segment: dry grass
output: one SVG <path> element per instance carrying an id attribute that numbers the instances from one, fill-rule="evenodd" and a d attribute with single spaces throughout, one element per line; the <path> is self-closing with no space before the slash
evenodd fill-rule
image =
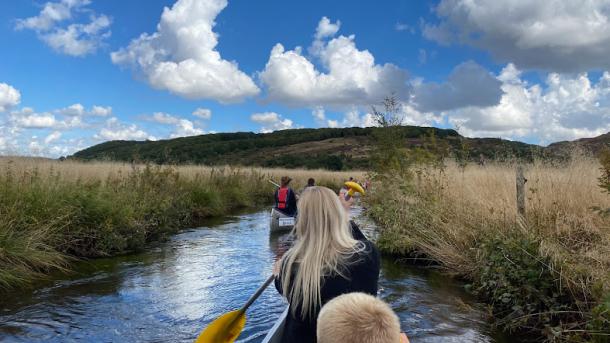
<path id="1" fill-rule="evenodd" d="M 390 183 L 378 185 L 368 199 L 371 206 L 371 213 L 384 227 L 379 243 L 382 249 L 389 252 L 414 256 L 424 256 L 438 262 L 444 269 L 470 280 L 483 282 L 490 274 L 491 259 L 497 251 L 492 251 L 505 242 L 518 242 L 517 244 L 505 243 L 518 250 L 514 256 L 530 254 L 535 264 L 532 269 L 548 274 L 559 293 L 570 297 L 583 318 L 588 316 L 587 312 L 610 294 L 610 217 L 600 215 L 593 207 L 610 208 L 610 196 L 599 187 L 598 182 L 601 172 L 599 162 L 591 158 L 577 157 L 565 165 L 552 165 L 539 162 L 525 166 L 526 188 L 526 220 L 518 219 L 516 201 L 516 166 L 511 164 L 469 165 L 463 169 L 451 162 L 443 170 L 421 167 L 411 183 L 397 178 Z M 508 265 L 492 272 L 497 274 L 518 265 L 508 253 L 500 257 Z M 519 294 L 529 281 L 516 279 L 524 284 L 515 287 L 514 294 Z M 529 252 L 522 242 L 534 242 L 535 251 Z"/>
<path id="2" fill-rule="evenodd" d="M 340 173 L 324 171 L 224 167 L 184 166 L 158 166 L 95 162 L 88 163 L 31 158 L 6 158 L 0 158 L 0 292 L 40 277 L 52 270 L 67 270 L 72 257 L 95 257 L 126 253 L 141 249 L 150 241 L 162 239 L 186 226 L 194 225 L 203 218 L 227 214 L 236 209 L 271 204 L 274 187 L 267 180 L 279 180 L 281 176 L 288 175 L 294 179 L 292 186 L 297 190 L 304 186 L 308 178 L 314 177 L 319 184 L 338 189 L 348 176 L 361 177 L 363 173 Z"/>
<path id="3" fill-rule="evenodd" d="M 114 162 L 97 162 L 61 161 L 39 158 L 13 157 L 0 157 L 0 170 L 5 170 L 9 168 L 18 172 L 35 172 L 42 178 L 55 177 L 59 176 L 62 180 L 103 181 L 110 177 L 119 177 L 127 174 L 136 169 L 142 169 L 146 165 Z M 296 189 L 302 188 L 307 182 L 307 178 L 314 177 L 319 184 L 335 187 L 350 177 L 361 179 L 365 177 L 365 172 L 359 171 L 339 172 L 341 171 L 293 169 L 226 166 L 179 165 L 172 166 L 166 165 L 162 168 L 171 168 L 179 173 L 181 177 L 191 180 L 195 178 L 208 177 L 215 174 L 236 173 L 247 175 L 258 174 L 278 183 L 281 176 L 287 175 L 293 178 L 292 186 Z"/>

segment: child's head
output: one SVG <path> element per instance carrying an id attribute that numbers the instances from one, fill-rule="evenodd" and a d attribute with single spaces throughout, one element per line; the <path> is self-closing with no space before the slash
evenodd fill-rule
<path id="1" fill-rule="evenodd" d="M 401 342 L 400 324 L 397 316 L 386 303 L 370 295 L 362 293 L 348 293 L 335 298 L 322 307 L 317 320 L 317 342 L 322 343 L 337 343 L 341 342 L 360 343 L 397 343 Z"/>

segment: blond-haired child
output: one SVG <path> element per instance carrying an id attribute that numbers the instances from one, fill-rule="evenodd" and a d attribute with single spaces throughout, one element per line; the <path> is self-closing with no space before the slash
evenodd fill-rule
<path id="1" fill-rule="evenodd" d="M 343 342 L 356 343 L 408 343 L 409 341 L 406 335 L 400 331 L 400 325 L 398 317 L 386 303 L 370 295 L 362 293 L 349 293 L 334 298 L 322 307 L 317 320 L 317 343 L 339 343 Z"/>

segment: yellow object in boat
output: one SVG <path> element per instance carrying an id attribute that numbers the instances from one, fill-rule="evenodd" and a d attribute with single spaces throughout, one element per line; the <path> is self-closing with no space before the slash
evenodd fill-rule
<path id="1" fill-rule="evenodd" d="M 348 182 L 345 182 L 345 185 L 348 189 L 348 193 L 346 193 L 350 196 L 354 196 L 352 195 L 357 192 L 363 195 L 365 194 L 365 192 L 361 185 L 355 182 L 350 181 L 346 181 Z"/>

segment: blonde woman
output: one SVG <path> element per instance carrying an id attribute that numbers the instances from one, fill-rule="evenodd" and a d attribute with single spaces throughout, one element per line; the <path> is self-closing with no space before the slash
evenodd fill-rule
<path id="1" fill-rule="evenodd" d="M 287 251 L 280 262 L 275 282 L 276 288 L 290 303 L 290 314 L 287 318 L 281 342 L 316 342 L 316 321 L 319 310 L 328 301 L 342 294 L 353 292 L 361 292 L 373 295 L 377 294 L 379 271 L 379 253 L 372 243 L 366 239 L 354 223 L 349 222 L 346 209 L 350 203 L 343 203 L 333 191 L 327 188 L 314 186 L 307 189 L 302 195 L 298 204 L 299 217 L 294 229 L 296 239 L 292 248 Z"/>

